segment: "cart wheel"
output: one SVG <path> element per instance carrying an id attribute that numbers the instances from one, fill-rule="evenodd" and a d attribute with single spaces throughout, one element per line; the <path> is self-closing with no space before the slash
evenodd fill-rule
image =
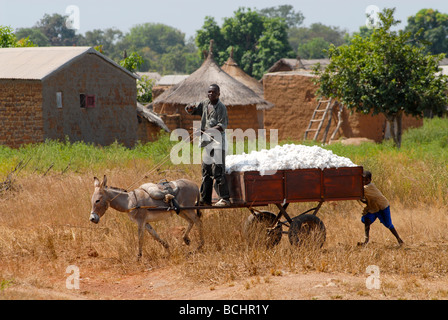
<path id="1" fill-rule="evenodd" d="M 268 211 L 259 211 L 251 214 L 246 221 L 243 227 L 243 234 L 246 240 L 251 245 L 263 245 L 269 248 L 275 246 L 280 242 L 282 235 L 282 228 L 280 224 L 277 224 L 272 230 L 271 228 L 273 223 L 276 218 L 276 215 Z"/>
<path id="2" fill-rule="evenodd" d="M 291 219 L 293 220 L 290 226 L 288 234 L 289 240 L 292 245 L 304 246 L 305 245 L 314 245 L 318 248 L 322 247 L 326 239 L 326 229 L 323 222 L 316 216 L 311 214 L 303 214 Z"/>

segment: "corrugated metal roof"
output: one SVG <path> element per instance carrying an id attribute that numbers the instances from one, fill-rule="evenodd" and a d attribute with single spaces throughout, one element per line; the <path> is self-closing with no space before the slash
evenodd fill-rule
<path id="1" fill-rule="evenodd" d="M 179 83 L 189 77 L 189 75 L 166 75 L 164 76 L 163 76 L 157 81 L 156 85 L 165 86 L 171 86 Z"/>
<path id="2" fill-rule="evenodd" d="M 37 80 L 42 80 L 52 73 L 65 66 L 85 54 L 95 54 L 136 79 L 137 76 L 123 68 L 113 61 L 90 47 L 27 47 L 25 48 L 0 48 L 0 79 L 14 79 Z"/>

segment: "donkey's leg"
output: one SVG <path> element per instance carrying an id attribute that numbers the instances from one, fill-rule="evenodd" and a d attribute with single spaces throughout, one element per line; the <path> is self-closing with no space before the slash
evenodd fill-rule
<path id="1" fill-rule="evenodd" d="M 203 233 L 202 222 L 200 218 L 196 213 L 196 210 L 190 210 L 188 211 L 184 211 L 182 215 L 181 216 L 188 222 L 188 226 L 183 235 L 183 239 L 186 244 L 189 245 L 190 243 L 189 234 L 194 224 L 197 224 L 199 230 L 200 242 L 199 246 L 198 246 L 197 250 L 201 248 L 203 246 L 204 242 Z"/>
<path id="2" fill-rule="evenodd" d="M 198 217 L 196 224 L 199 230 L 200 242 L 197 248 L 197 250 L 200 250 L 204 244 L 203 226 L 202 220 Z"/>
<path id="3" fill-rule="evenodd" d="M 182 238 L 184 242 L 186 245 L 190 245 L 191 241 L 189 237 L 189 234 L 194 224 L 194 222 L 189 219 L 185 217 L 184 218 L 188 221 L 188 225 L 186 229 L 183 234 Z"/>
<path id="4" fill-rule="evenodd" d="M 163 246 L 168 252 L 170 254 L 169 246 L 167 242 L 160 238 L 160 237 L 154 229 L 148 222 L 145 226 L 147 230 L 155 240 L 162 244 Z"/>
<path id="5" fill-rule="evenodd" d="M 143 223 L 138 223 L 138 253 L 137 260 L 141 260 L 140 259 L 142 256 L 142 250 L 144 238 L 144 228 Z"/>

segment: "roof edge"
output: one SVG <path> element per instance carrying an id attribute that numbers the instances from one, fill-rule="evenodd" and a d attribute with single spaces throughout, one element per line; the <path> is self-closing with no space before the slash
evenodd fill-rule
<path id="1" fill-rule="evenodd" d="M 82 57 L 86 54 L 94 54 L 98 56 L 110 64 L 119 69 L 130 76 L 135 79 L 140 79 L 140 77 L 124 68 L 111 59 L 104 55 L 99 52 L 92 47 L 85 47 L 86 49 L 85 51 L 61 65 L 57 68 L 51 71 L 40 79 L 40 81 L 43 81 L 54 73 L 65 68 L 73 63 Z M 83 48 L 81 47 L 76 47 L 79 48 Z"/>

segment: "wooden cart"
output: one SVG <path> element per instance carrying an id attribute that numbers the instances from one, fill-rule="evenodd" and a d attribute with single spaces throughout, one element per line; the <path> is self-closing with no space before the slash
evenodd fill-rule
<path id="1" fill-rule="evenodd" d="M 236 172 L 226 175 L 229 185 L 232 205 L 224 208 L 247 207 L 251 213 L 244 226 L 244 233 L 247 241 L 264 241 L 269 247 L 279 243 L 283 234 L 287 233 L 291 244 L 302 244 L 312 241 L 314 245 L 322 246 L 325 241 L 326 233 L 324 223 L 316 216 L 324 201 L 357 200 L 363 199 L 363 167 L 348 167 L 320 169 L 279 170 L 272 174 L 262 175 L 257 171 Z M 296 202 L 318 202 L 317 206 L 309 209 L 293 217 L 287 211 L 289 204 Z M 265 206 L 273 203 L 278 209 L 277 214 L 264 210 L 257 210 L 256 207 Z M 289 229 L 284 233 L 283 226 Z"/>
<path id="2" fill-rule="evenodd" d="M 320 246 L 324 244 L 326 236 L 326 230 L 323 222 L 316 216 L 324 201 L 357 200 L 363 199 L 363 170 L 361 166 L 322 169 L 310 169 L 280 170 L 270 174 L 261 175 L 258 171 L 233 172 L 226 175 L 229 185 L 231 205 L 226 207 L 204 206 L 183 207 L 179 209 L 221 209 L 248 208 L 251 214 L 246 221 L 243 229 L 245 237 L 249 242 L 262 243 L 268 246 L 273 246 L 279 243 L 283 233 L 287 233 L 291 244 L 297 245 L 310 244 Z M 295 202 L 318 202 L 317 206 L 309 209 L 295 216 L 291 216 L 287 211 L 289 204 Z M 265 206 L 275 204 L 279 211 L 275 213 L 255 208 Z M 147 210 L 160 210 L 165 208 L 156 207 Z M 289 231 L 282 231 L 285 226 Z"/>

